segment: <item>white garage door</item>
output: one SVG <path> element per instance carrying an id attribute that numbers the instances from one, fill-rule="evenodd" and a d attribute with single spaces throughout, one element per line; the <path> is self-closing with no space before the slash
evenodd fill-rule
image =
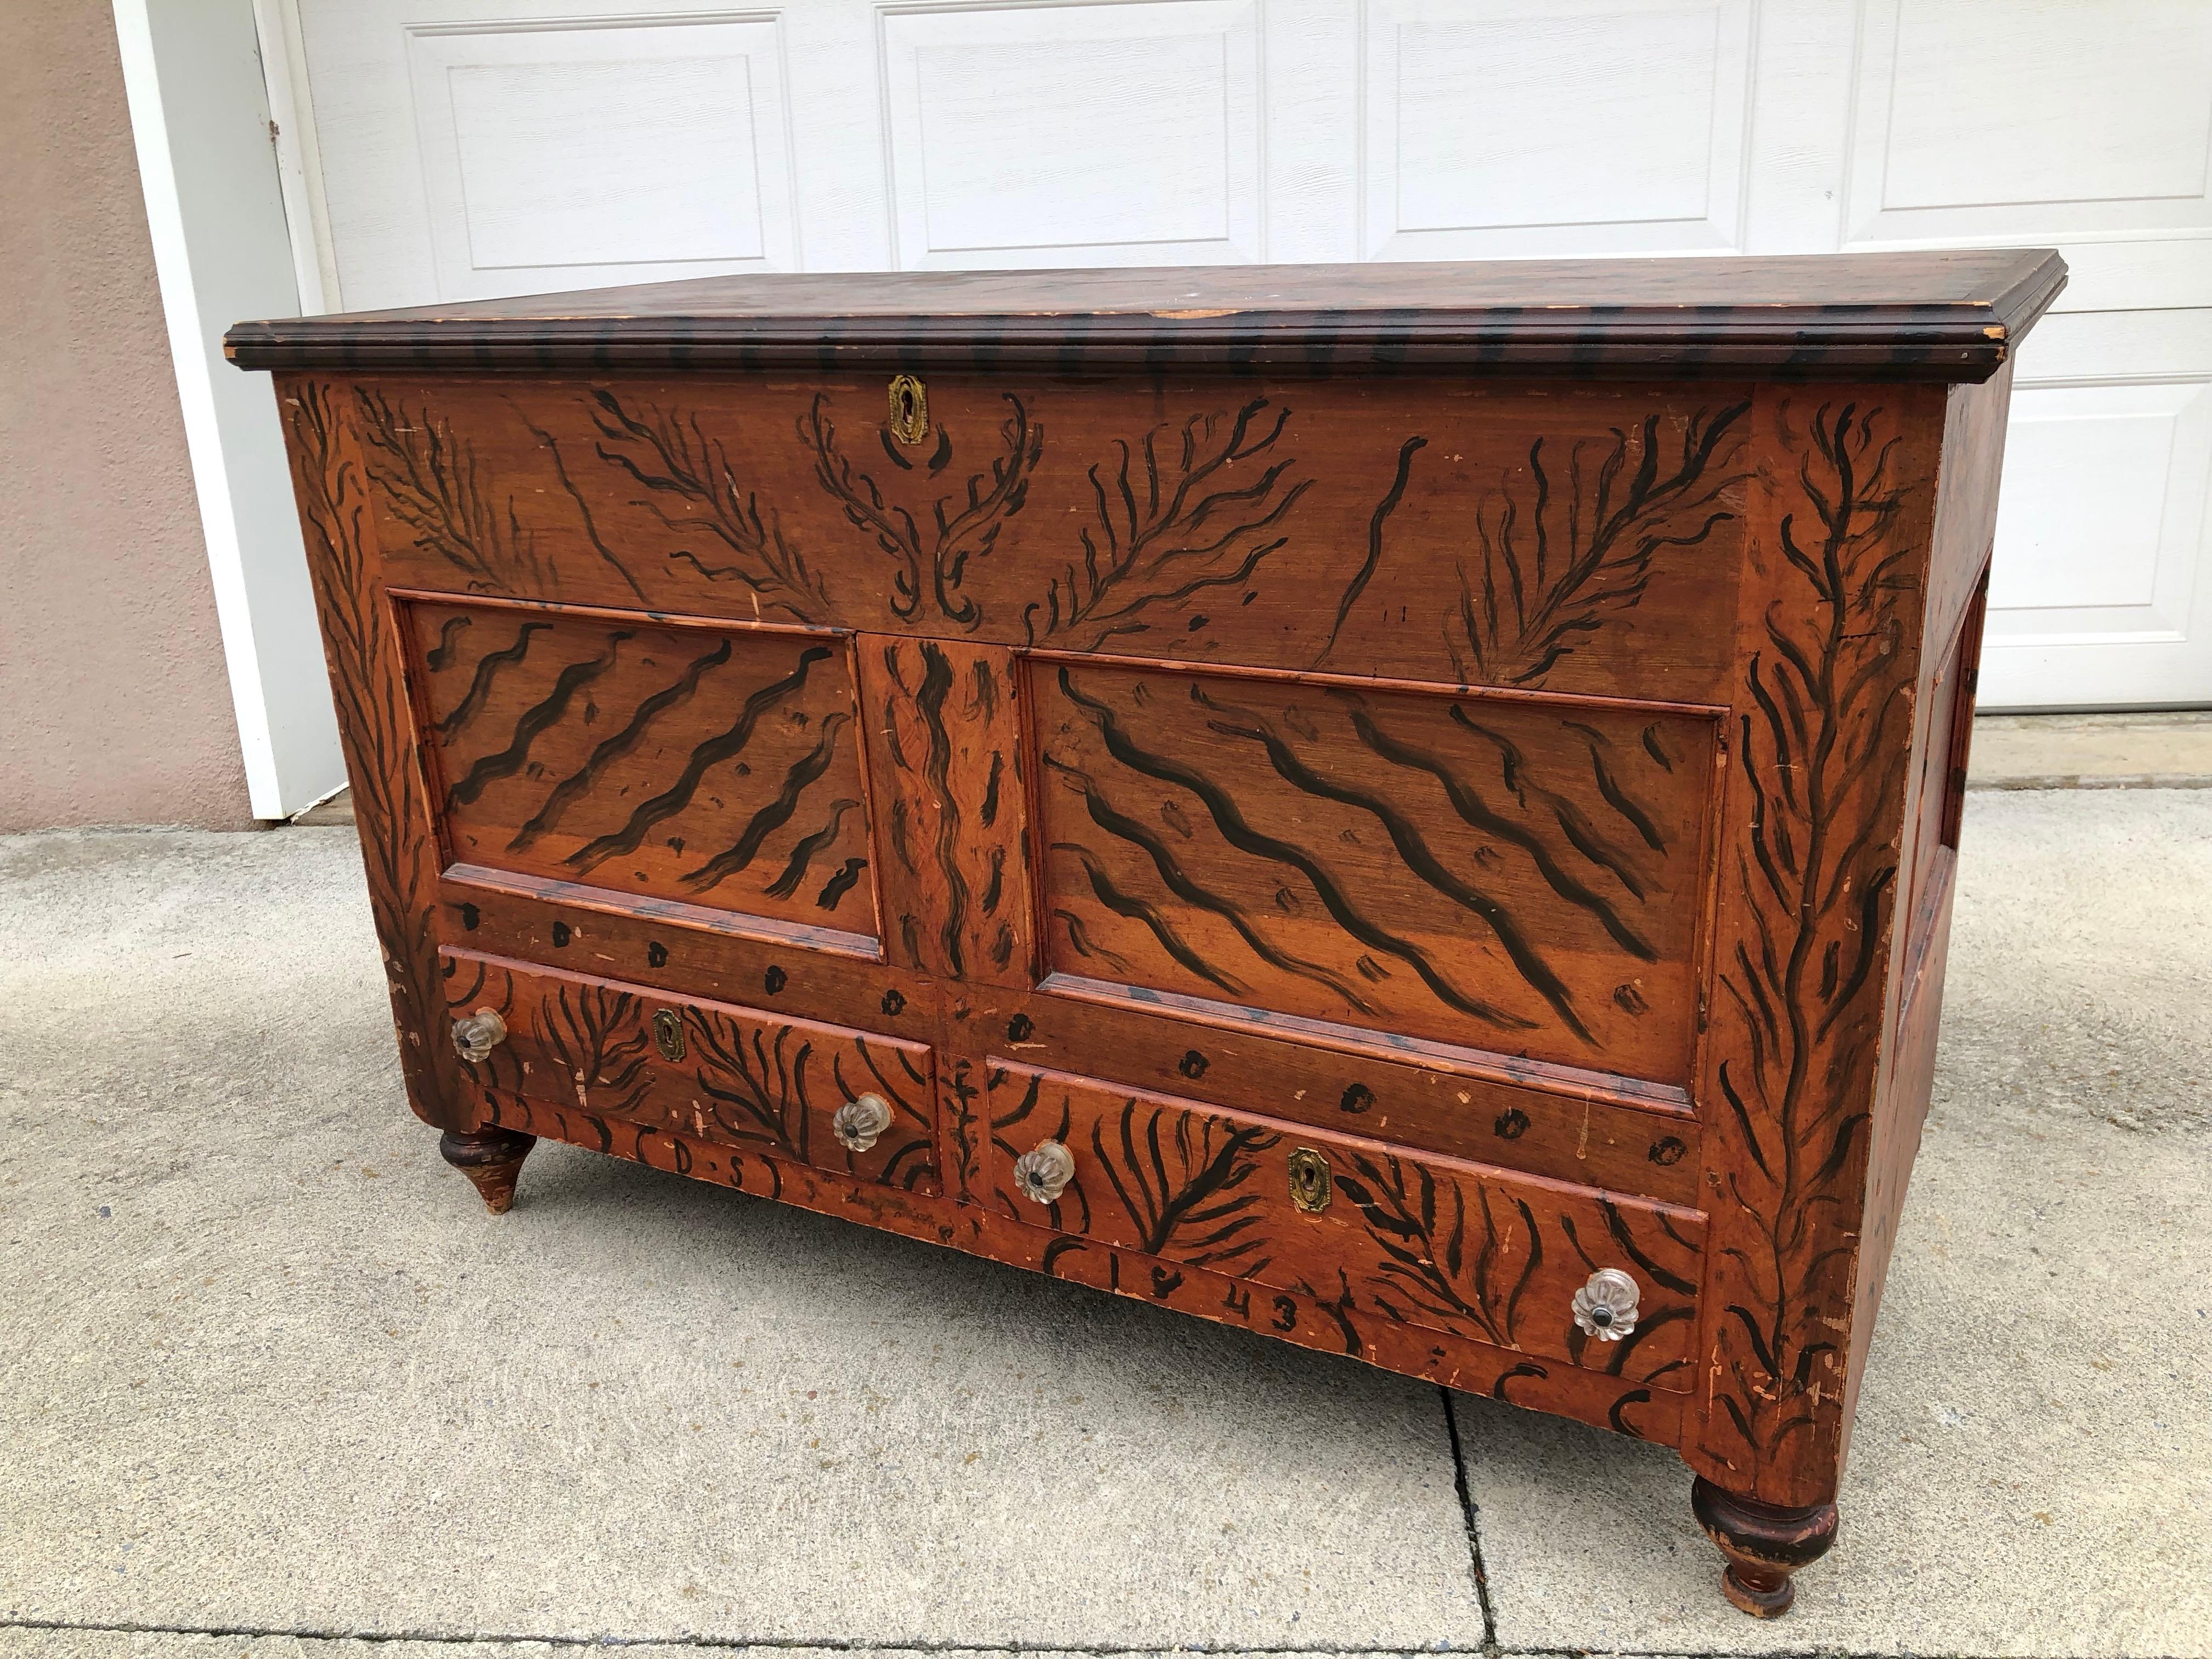
<path id="1" fill-rule="evenodd" d="M 617 0 L 263 0 L 312 102 L 304 173 L 332 306 L 380 307 L 723 271 L 1789 252 L 1954 245 L 2057 245 L 2074 283 L 2022 356 L 2005 481 L 1983 694 L 1990 707 L 2212 703 L 2212 3 L 2201 0 L 1066 0 L 941 5 L 799 0 L 783 9 L 622 10 Z"/>

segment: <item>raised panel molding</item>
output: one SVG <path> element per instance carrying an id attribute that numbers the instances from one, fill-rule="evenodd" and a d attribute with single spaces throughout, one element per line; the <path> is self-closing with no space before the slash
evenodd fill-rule
<path id="1" fill-rule="evenodd" d="M 1125 0 L 1121 3 L 884 9 L 880 36 L 897 266 L 903 269 L 1232 263 L 1264 259 L 1261 34 L 1258 0 Z"/>
<path id="2" fill-rule="evenodd" d="M 786 103 L 776 21 L 769 12 L 409 25 L 407 57 L 439 289 L 448 297 L 477 297 L 599 282 L 648 281 L 745 269 L 790 270 L 798 264 Z"/>
<path id="3" fill-rule="evenodd" d="M 1741 246 L 1755 15 L 1752 0 L 1583 0 L 1543 6 L 1520 0 L 1368 0 L 1364 11 L 1363 253 L 1378 258 L 1452 258 L 1736 251 Z"/>
<path id="4" fill-rule="evenodd" d="M 2067 254 L 2073 278 L 2058 309 L 2077 311 L 2198 306 L 2212 301 L 2212 9 L 2194 0 L 2122 0 L 1993 11 L 1972 0 L 1864 0 L 1843 245 L 1846 251 L 1927 246 L 2057 245 Z"/>

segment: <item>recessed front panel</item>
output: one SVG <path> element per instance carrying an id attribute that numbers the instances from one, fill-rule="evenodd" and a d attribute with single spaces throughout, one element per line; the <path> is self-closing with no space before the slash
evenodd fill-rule
<path id="1" fill-rule="evenodd" d="M 1413 1038 L 1674 1083 L 1687 1078 L 1694 1000 L 1692 963 L 1714 726 L 1698 715 L 1056 661 L 1034 667 L 1048 964 L 1055 973 L 1141 987 L 1352 1032 Z"/>
<path id="2" fill-rule="evenodd" d="M 875 904 L 848 652 L 842 641 L 781 631 L 662 626 L 645 619 L 426 600 L 408 605 L 413 673 L 432 769 L 432 796 L 452 858 L 459 863 L 865 935 L 875 933 Z"/>

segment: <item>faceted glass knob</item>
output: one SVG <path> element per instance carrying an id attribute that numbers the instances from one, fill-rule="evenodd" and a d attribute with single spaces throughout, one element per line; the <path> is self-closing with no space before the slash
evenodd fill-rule
<path id="1" fill-rule="evenodd" d="M 1048 1139 L 1018 1158 L 1013 1167 L 1014 1183 L 1023 1198 L 1047 1206 L 1055 1202 L 1075 1176 L 1074 1156 L 1064 1144 Z"/>
<path id="2" fill-rule="evenodd" d="M 1637 1322 L 1639 1289 L 1633 1277 L 1619 1268 L 1603 1268 L 1594 1273 L 1576 1293 L 1571 1304 L 1575 1322 L 1583 1332 L 1607 1341 L 1620 1340 L 1633 1332 Z"/>
<path id="3" fill-rule="evenodd" d="M 890 1106 L 881 1095 L 866 1092 L 839 1108 L 832 1118 L 832 1132 L 840 1143 L 854 1152 L 866 1152 L 872 1147 L 894 1121 Z"/>
<path id="4" fill-rule="evenodd" d="M 493 1009 L 480 1007 L 472 1014 L 453 1021 L 453 1039 L 457 1051 L 463 1060 L 471 1065 L 479 1064 L 489 1057 L 493 1048 L 506 1039 L 507 1032 L 501 1016 Z"/>

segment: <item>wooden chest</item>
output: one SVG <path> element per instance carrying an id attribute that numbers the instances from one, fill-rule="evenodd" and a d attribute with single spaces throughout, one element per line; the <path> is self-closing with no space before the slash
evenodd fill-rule
<path id="1" fill-rule="evenodd" d="M 229 355 L 277 380 L 412 1106 L 498 1211 L 534 1138 L 548 1136 L 1679 1447 L 1737 1604 L 1771 1615 L 1828 1542 L 1854 1399 L 1929 1089 L 2012 350 L 2064 281 L 2054 254 L 1976 252 L 1829 258 L 756 278 L 239 327 Z"/>

